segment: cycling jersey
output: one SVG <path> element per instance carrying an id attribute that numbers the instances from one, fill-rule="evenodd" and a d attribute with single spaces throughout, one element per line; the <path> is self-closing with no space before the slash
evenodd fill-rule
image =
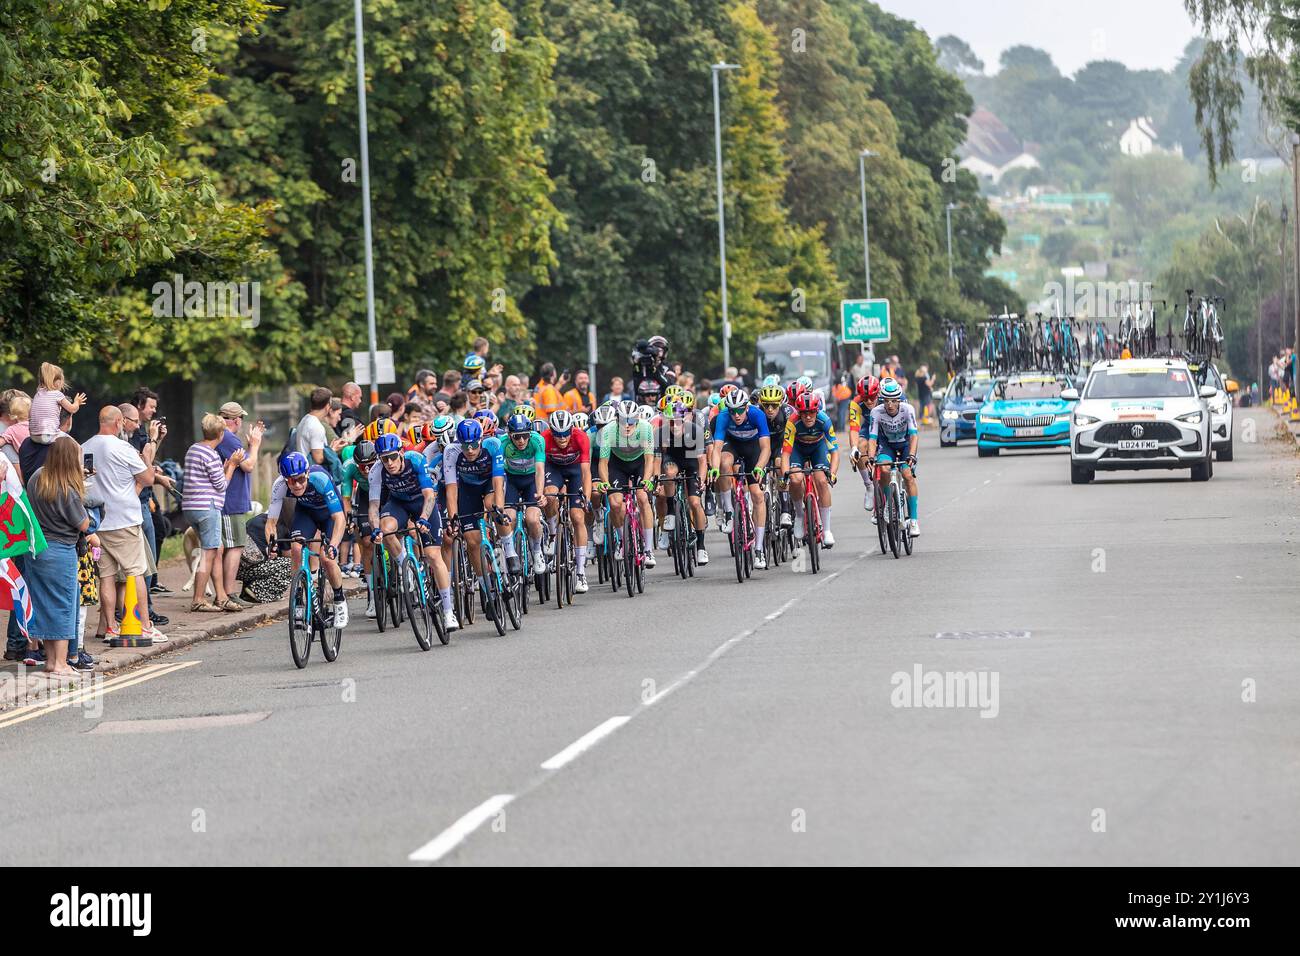
<path id="1" fill-rule="evenodd" d="M 648 454 L 653 454 L 654 442 L 653 430 L 648 422 L 638 421 L 631 434 L 625 434 L 623 424 L 617 419 L 604 426 L 601 437 L 600 457 L 607 460 L 612 456 L 627 462 L 638 461 Z"/>
<path id="2" fill-rule="evenodd" d="M 460 444 L 452 444 L 444 451 L 443 468 L 444 483 L 448 485 L 462 483 L 479 487 L 490 487 L 493 477 L 503 477 L 505 473 L 504 457 L 499 440 L 494 437 L 483 439 L 479 455 L 473 461 L 464 455 L 464 450 Z"/>
<path id="3" fill-rule="evenodd" d="M 674 426 L 671 420 L 662 424 L 655 431 L 655 454 L 682 464 L 689 460 L 696 460 L 705 453 L 705 432 L 692 420 L 680 420 L 678 425 Z"/>
<path id="4" fill-rule="evenodd" d="M 750 442 L 763 437 L 771 437 L 766 414 L 759 409 L 748 405 L 745 417 L 738 422 L 734 420 L 731 411 L 720 411 L 714 422 L 714 441 Z"/>
<path id="5" fill-rule="evenodd" d="M 423 496 L 423 490 L 428 489 L 432 490 L 434 485 L 429 475 L 424 456 L 416 451 L 407 451 L 402 454 L 402 469 L 396 474 L 390 474 L 385 467 L 382 460 L 377 460 L 370 469 L 369 483 L 375 497 L 382 503 L 391 498 L 406 502 L 419 501 Z"/>
<path id="6" fill-rule="evenodd" d="M 879 407 L 879 401 L 876 406 L 868 407 L 857 399 L 850 402 L 848 424 L 850 433 L 856 433 L 861 431 L 863 426 L 867 421 L 874 407 Z"/>
<path id="7" fill-rule="evenodd" d="M 908 402 L 901 403 L 898 411 L 893 417 L 886 413 L 884 403 L 880 402 L 872 410 L 869 420 L 868 438 L 896 446 L 905 444 L 919 432 L 914 409 Z"/>
<path id="8" fill-rule="evenodd" d="M 784 435 L 782 449 L 787 455 L 796 445 L 805 450 L 815 445 L 824 444 L 828 451 L 838 451 L 838 442 L 832 421 L 825 411 L 819 411 L 812 425 L 805 424 L 802 416 L 794 415 L 788 421 Z"/>
<path id="9" fill-rule="evenodd" d="M 289 489 L 286 478 L 278 477 L 273 485 L 268 511 L 269 518 L 278 519 L 281 513 L 283 503 L 286 497 L 294 498 L 296 502 L 296 512 L 309 511 L 324 515 L 332 515 L 343 511 L 342 504 L 328 473 L 320 466 L 314 466 L 307 474 L 307 486 L 301 494 L 295 494 Z"/>
<path id="10" fill-rule="evenodd" d="M 768 417 L 769 431 L 769 435 L 784 435 L 787 423 L 795 416 L 792 407 L 787 404 L 782 404 L 775 417 Z"/>
<path id="11" fill-rule="evenodd" d="M 536 464 L 545 462 L 545 444 L 541 435 L 535 431 L 530 433 L 526 444 L 520 449 L 509 435 L 501 440 L 505 469 L 508 475 L 534 476 Z"/>
<path id="12" fill-rule="evenodd" d="M 349 459 L 343 468 L 342 497 L 352 499 L 358 491 L 362 497 L 368 493 L 368 481 L 369 473 L 353 459 Z"/>
<path id="13" fill-rule="evenodd" d="M 544 437 L 544 447 L 546 464 L 564 467 L 590 462 L 590 443 L 585 433 L 579 429 L 573 429 L 570 433 L 567 447 L 561 448 L 554 434 L 548 430 Z"/>

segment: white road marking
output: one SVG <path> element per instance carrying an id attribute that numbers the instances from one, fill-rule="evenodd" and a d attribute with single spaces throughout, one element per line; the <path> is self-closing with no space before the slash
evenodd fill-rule
<path id="1" fill-rule="evenodd" d="M 103 695 L 201 663 L 199 660 L 161 664 L 151 664 L 102 681 L 92 680 L 70 692 L 53 691 L 54 697 L 5 713 L 0 721 L 1 729 L 77 704 L 82 704 Z"/>
<path id="2" fill-rule="evenodd" d="M 100 721 L 90 733 L 126 734 L 166 732 L 246 725 L 262 721 L 269 717 L 272 712 L 268 711 L 172 718 Z"/>
<path id="3" fill-rule="evenodd" d="M 498 794 L 491 797 L 464 815 L 432 840 L 409 855 L 408 860 L 414 862 L 435 862 L 459 845 L 473 832 L 503 809 L 515 797 L 510 794 Z"/>
<path id="4" fill-rule="evenodd" d="M 574 759 L 627 722 L 630 718 L 626 716 L 616 716 L 610 718 L 541 764 L 541 768 L 547 770 L 557 770 Z"/>

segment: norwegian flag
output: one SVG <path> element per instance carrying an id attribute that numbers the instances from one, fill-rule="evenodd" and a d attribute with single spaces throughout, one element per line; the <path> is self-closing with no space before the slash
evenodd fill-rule
<path id="1" fill-rule="evenodd" d="M 15 619 L 24 637 L 28 637 L 28 629 L 32 616 L 32 606 L 30 592 L 24 578 L 12 560 L 5 558 L 0 560 L 0 609 L 18 610 L 15 614 Z"/>

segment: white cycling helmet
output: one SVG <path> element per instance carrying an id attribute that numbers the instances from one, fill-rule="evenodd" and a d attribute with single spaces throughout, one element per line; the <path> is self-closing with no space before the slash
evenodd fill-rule
<path id="1" fill-rule="evenodd" d="M 901 399 L 904 393 L 901 387 L 895 379 L 886 379 L 881 385 L 879 394 L 880 400 Z"/>
<path id="2" fill-rule="evenodd" d="M 724 402 L 728 410 L 734 412 L 742 411 L 749 407 L 751 403 L 750 396 L 747 390 L 740 388 L 735 388 L 728 392 Z"/>
<path id="3" fill-rule="evenodd" d="M 572 414 L 572 427 L 579 430 L 587 430 L 590 423 L 588 413 L 581 412 Z"/>
<path id="4" fill-rule="evenodd" d="M 638 420 L 638 406 L 634 401 L 628 400 L 619 402 L 617 414 L 620 421 L 627 422 Z"/>
<path id="5" fill-rule="evenodd" d="M 652 422 L 657 413 L 653 406 L 647 405 L 640 405 L 637 410 L 637 416 L 641 422 Z"/>
<path id="6" fill-rule="evenodd" d="M 609 404 L 605 404 L 596 408 L 593 414 L 593 419 L 595 424 L 602 427 L 613 421 L 617 414 L 615 406 Z"/>
<path id="7" fill-rule="evenodd" d="M 573 415 L 568 411 L 561 409 L 551 413 L 548 420 L 550 431 L 558 437 L 562 437 L 570 434 L 574 426 Z"/>

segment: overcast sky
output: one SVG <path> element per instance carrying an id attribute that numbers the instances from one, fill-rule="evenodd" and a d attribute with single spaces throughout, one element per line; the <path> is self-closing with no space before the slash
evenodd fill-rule
<path id="1" fill-rule="evenodd" d="M 1186 43 L 1198 33 L 1180 0 L 959 0 L 875 0 L 883 9 L 915 22 L 933 38 L 951 33 L 965 40 L 985 63 L 985 73 L 997 72 L 999 55 L 1008 47 L 1023 44 L 1047 50 L 1062 73 L 1072 74 L 1091 60 L 1114 59 L 1133 69 L 1171 69 L 1177 62 Z"/>

